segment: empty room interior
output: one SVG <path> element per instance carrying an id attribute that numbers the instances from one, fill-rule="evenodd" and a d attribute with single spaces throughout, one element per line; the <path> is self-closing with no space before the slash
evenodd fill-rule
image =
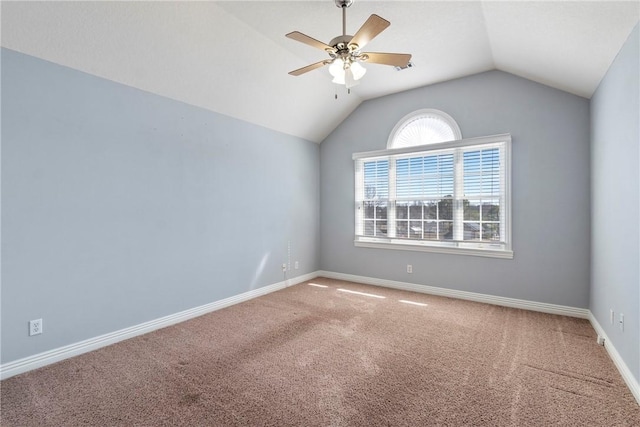
<path id="1" fill-rule="evenodd" d="M 332 425 L 640 425 L 640 4 L 636 1 L 319 1 L 1 2 L 1 148 L 0 425 Z"/>

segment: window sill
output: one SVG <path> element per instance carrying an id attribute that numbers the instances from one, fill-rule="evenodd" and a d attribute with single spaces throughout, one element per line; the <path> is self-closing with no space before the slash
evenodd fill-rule
<path id="1" fill-rule="evenodd" d="M 513 259 L 514 255 L 513 251 L 500 249 L 482 248 L 443 246 L 430 245 L 418 243 L 390 242 L 385 242 L 366 240 L 358 240 L 356 239 L 353 244 L 357 247 L 373 248 L 382 249 L 401 250 L 427 252 L 461 255 L 508 259 Z"/>

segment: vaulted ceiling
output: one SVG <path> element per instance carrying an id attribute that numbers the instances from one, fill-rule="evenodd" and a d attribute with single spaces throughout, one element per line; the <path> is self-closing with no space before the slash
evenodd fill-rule
<path id="1" fill-rule="evenodd" d="M 412 53 L 414 67 L 400 71 L 388 66 L 366 63 L 367 74 L 350 94 L 333 84 L 326 69 L 319 69 L 298 77 L 287 75 L 290 71 L 327 58 L 326 53 L 284 37 L 286 33 L 297 30 L 326 43 L 342 32 L 341 10 L 330 0 L 317 1 L 141 2 L 1 2 L 2 46 L 98 76 L 319 143 L 364 100 L 493 69 L 503 70 L 586 98 L 591 97 L 615 56 L 640 18 L 640 2 L 584 1 L 510 1 L 379 1 L 356 0 L 347 11 L 347 33 L 352 35 L 373 12 L 390 21 L 392 25 L 365 47 L 367 51 Z"/>

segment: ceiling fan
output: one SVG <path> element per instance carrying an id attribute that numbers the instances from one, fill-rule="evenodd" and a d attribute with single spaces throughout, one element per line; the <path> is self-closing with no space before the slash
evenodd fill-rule
<path id="1" fill-rule="evenodd" d="M 342 35 L 333 38 L 328 45 L 298 31 L 286 34 L 287 37 L 327 52 L 330 58 L 315 63 L 290 72 L 289 75 L 298 76 L 329 64 L 329 71 L 334 78 L 332 82 L 338 84 L 343 84 L 348 88 L 354 87 L 366 72 L 366 69 L 360 65 L 360 62 L 376 63 L 404 68 L 408 66 L 412 54 L 361 52 L 362 48 L 390 25 L 390 22 L 374 14 L 370 16 L 354 36 L 346 35 L 346 9 L 352 5 L 354 0 L 334 0 L 337 7 L 342 8 Z"/>

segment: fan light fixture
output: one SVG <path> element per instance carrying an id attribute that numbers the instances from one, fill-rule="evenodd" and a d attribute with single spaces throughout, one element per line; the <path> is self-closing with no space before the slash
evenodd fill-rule
<path id="1" fill-rule="evenodd" d="M 368 52 L 362 52 L 361 49 L 370 41 L 389 26 L 390 22 L 373 13 L 353 36 L 346 34 L 346 9 L 352 5 L 353 0 L 334 0 L 336 6 L 342 9 L 342 35 L 336 37 L 327 44 L 317 40 L 298 31 L 290 32 L 286 37 L 324 51 L 329 55 L 331 59 L 326 59 L 290 72 L 289 75 L 298 76 L 329 64 L 329 71 L 333 78 L 332 82 L 341 85 L 345 85 L 348 89 L 356 85 L 366 72 L 366 69 L 359 63 L 364 62 L 380 64 L 403 68 L 407 68 L 411 58 L 410 54 Z"/>
<path id="2" fill-rule="evenodd" d="M 345 61 L 337 57 L 333 62 L 329 68 L 329 72 L 334 78 L 331 82 L 338 84 L 345 85 L 348 89 L 358 84 L 360 79 L 364 76 L 367 70 L 357 62 L 349 60 Z"/>

